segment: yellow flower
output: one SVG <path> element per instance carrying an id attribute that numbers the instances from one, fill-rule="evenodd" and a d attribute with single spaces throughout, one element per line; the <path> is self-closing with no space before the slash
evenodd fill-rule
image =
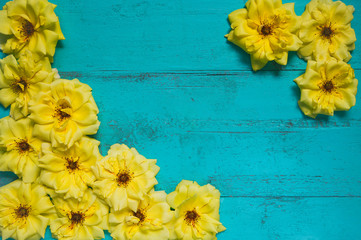
<path id="1" fill-rule="evenodd" d="M 195 182 L 184 180 L 177 186 L 176 191 L 167 195 L 167 200 L 170 206 L 175 209 L 175 215 L 176 219 L 175 224 L 175 232 L 177 236 L 177 239 L 198 240 L 202 239 L 207 240 L 216 240 L 216 234 L 225 230 L 225 227 L 219 222 L 220 192 L 211 185 L 200 186 Z"/>
<path id="2" fill-rule="evenodd" d="M 16 119 L 25 117 L 29 114 L 28 105 L 30 99 L 41 91 L 45 91 L 51 89 L 49 84 L 53 81 L 55 73 L 52 70 L 48 59 L 44 58 L 40 61 L 35 61 L 32 52 L 26 51 L 21 56 L 18 63 L 13 55 L 8 56 L 2 60 L 0 60 L 0 104 L 1 102 L 5 108 L 11 104 L 10 115 Z"/>
<path id="3" fill-rule="evenodd" d="M 57 194 L 64 194 L 65 199 L 72 197 L 78 199 L 82 197 L 84 192 L 95 179 L 90 167 L 94 165 L 101 157 L 98 147 L 101 142 L 87 137 L 83 137 L 70 148 L 64 151 L 53 148 L 47 143 L 42 144 L 42 156 L 39 160 L 39 167 L 42 168 L 40 178 L 40 182 L 49 188 L 54 189 Z"/>
<path id="4" fill-rule="evenodd" d="M 3 239 L 14 238 L 12 239 L 23 240 L 28 239 L 37 240 L 44 237 L 45 231 L 50 219 L 54 219 L 56 215 L 55 209 L 46 193 L 41 185 L 25 183 L 19 180 L 13 182 L 0 188 L 0 232 Z"/>
<path id="5" fill-rule="evenodd" d="M 13 54 L 17 57 L 23 52 L 27 50 L 30 50 L 40 58 L 45 56 L 49 57 L 51 61 L 54 54 L 57 41 L 64 39 L 64 37 L 61 31 L 58 18 L 54 12 L 56 5 L 50 3 L 46 0 L 15 0 L 8 2 L 0 12 L 0 47 L 4 53 Z"/>
<path id="6" fill-rule="evenodd" d="M 107 156 L 99 162 L 92 168 L 97 179 L 92 186 L 95 193 L 105 200 L 115 211 L 119 211 L 127 207 L 128 207 L 133 211 L 137 211 L 139 201 L 158 183 L 155 177 L 159 170 L 159 168 L 156 164 L 156 160 L 148 159 L 141 155 L 133 148 L 130 149 L 125 145 L 114 144 L 110 149 Z"/>
<path id="7" fill-rule="evenodd" d="M 246 4 L 246 9 L 239 9 L 229 14 L 229 19 L 232 29 L 226 37 L 230 41 L 238 46 L 251 55 L 252 70 L 257 71 L 264 67 L 268 61 L 275 61 L 282 65 L 286 65 L 288 58 L 288 51 L 297 51 L 302 44 L 301 41 L 295 34 L 299 26 L 298 22 L 299 18 L 295 15 L 294 8 L 294 3 L 287 3 L 282 5 L 282 0 L 249 0 Z"/>
<path id="8" fill-rule="evenodd" d="M 298 34 L 304 45 L 299 49 L 298 54 L 306 60 L 324 61 L 331 57 L 347 62 L 351 59 L 350 51 L 354 50 L 355 46 L 356 36 L 354 31 L 351 27 L 351 21 L 353 18 L 354 6 L 347 6 L 340 1 L 333 2 L 332 0 L 312 0 L 306 7 L 306 9 L 301 18 L 302 25 L 301 26 Z"/>
<path id="9" fill-rule="evenodd" d="M 111 210 L 109 217 L 109 226 L 112 238 L 119 240 L 142 240 L 147 239 L 166 240 L 170 239 L 170 232 L 168 228 L 169 223 L 173 220 L 174 214 L 170 209 L 170 207 L 166 201 L 166 193 L 162 191 L 157 192 L 152 190 L 149 195 L 145 195 L 144 199 L 140 201 L 137 211 L 133 211 L 128 208 L 118 211 Z"/>
<path id="10" fill-rule="evenodd" d="M 308 61 L 306 72 L 302 75 L 294 80 L 298 85 L 301 90 L 301 97 L 298 103 L 301 109 L 305 115 L 315 118 L 318 114 L 333 115 L 334 111 L 347 110 L 354 106 L 356 101 L 355 97 L 357 90 L 358 80 L 355 78 L 354 71 L 349 64 L 341 61 L 337 61 L 333 58 L 326 62 Z"/>
<path id="11" fill-rule="evenodd" d="M 29 118 L 21 119 L 16 121 L 8 116 L 0 120 L 0 146 L 3 150 L 3 152 L 0 156 L 0 170 L 6 171 L 11 170 L 20 177 L 22 177 L 24 182 L 34 182 L 39 175 L 40 170 L 38 166 L 38 156 L 40 152 L 42 141 L 32 136 L 34 123 Z"/>
<path id="12" fill-rule="evenodd" d="M 58 214 L 58 218 L 51 221 L 49 226 L 54 237 L 61 240 L 85 240 L 100 239 L 104 238 L 104 229 L 108 229 L 108 218 L 109 208 L 90 191 L 92 190 L 87 190 L 84 194 L 83 198 L 79 201 L 72 198 L 65 200 L 61 197 L 52 199 Z"/>
<path id="13" fill-rule="evenodd" d="M 97 117 L 99 111 L 92 96 L 92 89 L 87 85 L 80 82 L 76 79 L 72 80 L 67 80 L 60 79 L 51 83 L 51 92 L 40 92 L 30 103 L 29 109 L 31 113 L 30 117 L 36 123 L 34 129 L 34 135 L 52 143 L 53 147 L 61 148 L 65 149 L 70 147 L 84 135 L 91 135 L 96 133 L 100 124 Z"/>

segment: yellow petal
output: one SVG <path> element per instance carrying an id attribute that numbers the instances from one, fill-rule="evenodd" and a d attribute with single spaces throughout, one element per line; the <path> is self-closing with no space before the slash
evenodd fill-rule
<path id="1" fill-rule="evenodd" d="M 343 98 L 336 98 L 335 101 L 335 106 L 337 110 L 346 111 L 348 110 L 356 104 L 356 99 L 354 94 L 349 92 L 348 90 L 343 90 L 343 89 L 339 91 L 342 93 Z"/>
<path id="2" fill-rule="evenodd" d="M 114 210 L 118 211 L 124 209 L 128 204 L 127 200 L 128 198 L 125 188 L 116 188 L 115 190 L 109 198 L 109 201 L 107 198 L 107 200 L 111 205 L 114 209 Z"/>
<path id="3" fill-rule="evenodd" d="M 340 38 L 338 41 L 342 41 L 345 45 L 355 44 L 354 43 L 356 40 L 356 35 L 354 29 L 353 29 L 350 27 L 341 27 L 343 28 L 339 28 L 339 32 Z"/>
<path id="4" fill-rule="evenodd" d="M 288 54 L 287 52 L 283 52 L 282 55 L 282 57 L 280 58 L 276 58 L 275 60 L 278 64 L 283 65 L 287 65 L 288 58 Z"/>
<path id="5" fill-rule="evenodd" d="M 8 17 L 7 12 L 6 10 L 0 10 L 0 33 L 3 34 L 7 35 L 11 35 L 12 32 L 10 28 L 10 22 Z"/>
<path id="6" fill-rule="evenodd" d="M 242 20 L 245 20 L 247 13 L 246 9 L 238 9 L 229 14 L 228 17 L 232 27 L 233 28 L 237 27 Z"/>
<path id="7" fill-rule="evenodd" d="M 83 105 L 77 110 L 73 112 L 73 116 L 72 116 L 75 122 L 79 123 L 77 124 L 87 125 L 91 125 L 95 123 L 97 123 L 97 113 L 98 113 L 97 109 L 95 109 L 91 103 L 87 103 Z"/>
<path id="8" fill-rule="evenodd" d="M 30 38 L 29 45 L 29 49 L 35 52 L 40 56 L 42 56 L 46 55 L 47 48 L 44 37 L 39 33 L 34 33 L 32 37 Z"/>
<path id="9" fill-rule="evenodd" d="M 10 4 L 7 5 L 7 10 L 8 16 L 12 17 L 19 16 L 23 17 L 24 18 L 29 21 L 31 21 L 31 20 L 28 15 L 27 6 L 27 4 L 25 0 L 20 0 L 16 1 L 15 3 L 15 1 Z"/>
<path id="10" fill-rule="evenodd" d="M 44 238 L 45 232 L 49 222 L 49 219 L 40 215 L 41 216 L 30 216 L 31 219 L 28 220 L 31 221 L 32 228 L 43 238 Z"/>
<path id="11" fill-rule="evenodd" d="M 60 28 L 60 24 L 58 20 L 55 24 L 55 28 L 54 30 L 58 35 L 59 40 L 65 40 L 65 38 Z"/>
<path id="12" fill-rule="evenodd" d="M 10 104 L 14 103 L 17 97 L 17 96 L 11 88 L 2 88 L 4 89 L 0 89 L 0 102 L 6 109 Z"/>
<path id="13" fill-rule="evenodd" d="M 55 31 L 44 30 L 43 33 L 44 42 L 46 43 L 46 48 L 49 55 L 52 56 L 55 54 L 55 50 L 59 37 L 58 33 L 54 32 Z"/>
<path id="14" fill-rule="evenodd" d="M 335 21 L 339 24 L 343 24 L 345 25 L 350 23 L 353 18 L 353 14 L 354 10 L 353 6 L 348 6 L 352 8 L 348 8 L 345 4 L 340 1 L 338 1 L 334 3 L 334 4 L 332 16 Z"/>
<path id="15" fill-rule="evenodd" d="M 51 137 L 50 134 L 51 136 L 52 125 L 48 124 L 49 125 L 35 125 L 33 131 L 34 136 L 44 140 L 46 141 L 50 141 Z M 31 118 L 31 115 L 30 116 Z"/>
<path id="16" fill-rule="evenodd" d="M 32 161 L 27 161 L 25 165 L 22 173 L 23 177 L 23 181 L 29 183 L 34 182 L 37 178 L 39 176 L 40 170 L 36 164 Z"/>
<path id="17" fill-rule="evenodd" d="M 246 7 L 248 10 L 248 17 L 251 19 L 259 19 L 260 16 L 259 15 L 258 11 L 257 7 L 258 9 L 258 3 L 261 1 L 254 0 L 250 0 L 246 2 Z"/>
<path id="18" fill-rule="evenodd" d="M 342 43 L 339 44 L 337 50 L 336 48 L 333 56 L 337 58 L 339 60 L 341 60 L 347 62 L 351 59 L 351 55 L 349 51 L 348 50 L 346 45 Z"/>
<path id="19" fill-rule="evenodd" d="M 256 55 L 251 55 L 251 59 L 252 69 L 255 71 L 257 71 L 263 68 L 268 62 L 269 61 L 264 58 L 260 58 L 256 56 L 260 56 L 260 54 Z"/>

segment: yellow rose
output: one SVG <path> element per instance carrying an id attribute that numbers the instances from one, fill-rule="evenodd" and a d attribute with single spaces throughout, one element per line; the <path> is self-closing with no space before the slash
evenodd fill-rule
<path id="1" fill-rule="evenodd" d="M 85 135 L 91 135 L 96 133 L 100 124 L 97 117 L 99 111 L 92 96 L 92 89 L 87 85 L 80 82 L 76 79 L 72 80 L 66 80 L 60 79 L 51 83 L 51 91 L 47 92 L 40 92 L 30 103 L 29 109 L 31 113 L 30 117 L 36 123 L 34 129 L 34 135 L 47 141 L 51 142 L 53 147 L 66 149 L 72 146 L 77 141 Z"/>
<path id="2" fill-rule="evenodd" d="M 50 219 L 54 219 L 56 215 L 55 209 L 46 193 L 41 185 L 25 183 L 19 180 L 13 182 L 0 188 L 0 232 L 3 239 L 14 238 L 12 239 L 23 240 L 28 239 L 37 240 L 43 238 Z"/>
<path id="3" fill-rule="evenodd" d="M 167 195 L 167 200 L 170 206 L 175 209 L 175 215 L 176 219 L 174 228 L 178 239 L 198 240 L 202 239 L 207 240 L 216 240 L 216 234 L 225 230 L 225 227 L 219 222 L 220 192 L 211 185 L 200 186 L 195 182 L 184 180 L 177 186 L 176 191 Z"/>
<path id="4" fill-rule="evenodd" d="M 28 105 L 30 99 L 41 91 L 46 91 L 50 89 L 49 83 L 53 81 L 55 73 L 52 71 L 49 60 L 46 57 L 39 61 L 35 61 L 31 52 L 26 51 L 21 56 L 18 63 L 13 55 L 8 56 L 0 61 L 0 103 L 2 103 L 5 108 L 11 105 L 10 114 L 13 118 L 17 119 L 25 117 L 29 114 Z"/>
<path id="5" fill-rule="evenodd" d="M 61 31 L 58 18 L 54 12 L 56 5 L 50 3 L 46 0 L 15 0 L 8 2 L 0 12 L 0 47 L 4 53 L 13 54 L 17 57 L 23 52 L 27 50 L 30 50 L 40 58 L 45 56 L 49 57 L 51 61 L 54 54 L 56 45 L 59 40 L 65 39 Z"/>
<path id="6" fill-rule="evenodd" d="M 84 192 L 95 179 L 90 167 L 94 165 L 101 157 L 98 147 L 101 142 L 87 137 L 83 137 L 70 148 L 64 151 L 53 148 L 47 143 L 42 143 L 42 156 L 39 160 L 39 167 L 42 169 L 40 177 L 40 182 L 49 188 L 54 189 L 57 194 L 61 194 L 66 199 L 70 197 L 80 199 L 83 195 Z"/>
<path id="7" fill-rule="evenodd" d="M 0 120 L 0 148 L 4 149 L 0 156 L 0 170 L 5 171 L 9 170 L 22 177 L 24 182 L 34 182 L 38 178 L 40 170 L 38 166 L 38 160 L 42 141 L 32 136 L 34 123 L 29 118 L 21 119 L 16 121 L 8 116 Z"/>
<path id="8" fill-rule="evenodd" d="M 297 51 L 302 44 L 302 42 L 295 34 L 299 26 L 299 20 L 294 11 L 294 3 L 290 3 L 282 4 L 282 0 L 249 0 L 246 4 L 246 9 L 239 9 L 229 14 L 229 20 L 232 29 L 226 37 L 230 41 L 238 46 L 251 55 L 252 70 L 257 71 L 264 67 L 268 61 L 275 61 L 282 65 L 286 65 L 288 60 L 288 51 Z"/>
<path id="9" fill-rule="evenodd" d="M 350 65 L 333 58 L 326 62 L 308 61 L 306 72 L 302 75 L 294 80 L 298 85 L 301 91 L 301 96 L 298 102 L 299 106 L 305 115 L 315 118 L 318 114 L 333 115 L 334 111 L 341 111 L 349 110 L 356 102 L 355 96 L 357 92 L 358 81 L 355 77 L 354 72 Z"/>
<path id="10" fill-rule="evenodd" d="M 133 211 L 137 211 L 139 202 L 158 182 L 155 177 L 159 171 L 159 167 L 156 164 L 156 160 L 148 159 L 141 155 L 133 148 L 130 149 L 125 145 L 114 144 L 110 149 L 107 156 L 99 162 L 92 168 L 97 179 L 92 185 L 94 192 L 106 201 L 115 211 L 119 211 L 127 207 L 128 207 Z"/>
<path id="11" fill-rule="evenodd" d="M 350 51 L 355 49 L 356 36 L 354 31 L 351 27 L 351 21 L 353 18 L 354 6 L 347 6 L 340 1 L 333 2 L 332 0 L 312 0 L 306 7 L 306 9 L 301 18 L 302 25 L 301 26 L 298 34 L 304 44 L 298 51 L 299 56 L 307 60 L 324 61 L 331 57 L 347 62 L 351 59 Z"/>
<path id="12" fill-rule="evenodd" d="M 167 225 L 173 220 L 174 214 L 170 209 L 170 207 L 166 201 L 166 193 L 162 191 L 157 192 L 152 190 L 149 195 L 145 195 L 144 199 L 140 201 L 137 211 L 133 211 L 128 208 L 118 211 L 111 210 L 109 217 L 109 225 L 111 236 L 117 240 L 143 240 L 147 239 L 166 240 L 170 239 L 170 233 Z"/>
<path id="13" fill-rule="evenodd" d="M 84 194 L 83 198 L 79 201 L 72 198 L 65 200 L 61 197 L 57 198 L 53 198 L 53 201 L 58 214 L 58 218 L 51 221 L 50 224 L 50 228 L 53 236 L 61 240 L 87 240 L 100 239 L 104 238 L 104 229 L 108 229 L 108 218 L 109 208 L 90 191 L 92 190 L 87 190 Z"/>

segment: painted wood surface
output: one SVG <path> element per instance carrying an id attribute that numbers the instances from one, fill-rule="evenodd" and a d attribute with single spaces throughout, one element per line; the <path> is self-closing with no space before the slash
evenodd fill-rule
<path id="1" fill-rule="evenodd" d="M 248 55 L 227 42 L 223 35 L 230 31 L 226 16 L 233 10 L 243 7 L 246 1 L 224 0 L 178 0 L 174 1 L 158 0 L 128 0 L 86 1 L 56 0 L 57 12 L 66 39 L 57 49 L 53 66 L 58 68 L 62 77 L 69 79 L 78 78 L 92 87 L 94 96 L 100 110 L 101 126 L 96 138 L 101 141 L 101 151 L 104 156 L 112 143 L 123 143 L 136 148 L 147 158 L 156 158 L 161 169 L 157 177 L 159 183 L 156 189 L 171 192 L 182 179 L 194 180 L 202 184 L 211 183 L 221 191 L 221 220 L 228 229 L 219 235 L 218 240 L 275 240 L 360 240 L 361 234 L 361 94 L 357 95 L 358 104 L 347 113 L 336 113 L 334 117 L 320 117 L 315 120 L 305 117 L 297 107 L 299 91 L 293 80 L 304 72 L 306 64 L 291 52 L 288 66 L 282 67 L 271 62 L 263 71 L 252 73 Z M 352 24 L 359 38 L 361 29 L 361 2 L 356 0 L 344 2 L 354 5 L 356 10 Z M 351 63 L 359 78 L 361 71 L 360 44 L 357 40 Z M 0 176 L 0 186 L 15 179 L 14 174 L 2 172 Z M 297 0 L 295 8 L 298 15 L 302 13 L 308 0 Z M 8 110 L 0 109 L 0 117 L 8 116 Z M 52 239 L 48 231 L 46 239 Z M 1 6 L 7 1 L 1 0 Z"/>

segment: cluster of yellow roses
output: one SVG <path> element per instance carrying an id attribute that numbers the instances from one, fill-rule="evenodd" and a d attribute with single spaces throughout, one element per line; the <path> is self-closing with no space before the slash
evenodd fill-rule
<path id="1" fill-rule="evenodd" d="M 354 6 L 347 6 L 340 1 L 324 0 L 311 0 L 302 16 L 296 16 L 293 3 L 282 4 L 282 0 L 248 0 L 245 8 L 234 11 L 229 16 L 232 30 L 226 36 L 228 40 L 237 45 L 251 55 L 252 69 L 256 71 L 264 67 L 268 61 L 275 61 L 282 65 L 287 65 L 288 51 L 297 51 L 300 57 L 308 61 L 306 73 L 294 80 L 301 90 L 301 96 L 299 102 L 299 106 L 305 115 L 315 118 L 318 114 L 333 115 L 335 110 L 349 110 L 356 102 L 355 96 L 357 92 L 357 86 L 358 82 L 350 65 L 346 63 L 351 59 L 350 51 L 354 50 L 356 38 L 355 33 L 351 26 L 351 22 L 353 18 Z"/>
<path id="2" fill-rule="evenodd" d="M 109 230 L 113 239 L 126 240 L 136 240 L 153 239 L 159 240 L 178 239 L 190 240 L 195 239 L 215 240 L 217 233 L 226 230 L 219 221 L 220 192 L 211 185 L 201 186 L 194 182 L 182 180 L 174 192 L 168 195 L 163 191 L 155 191 L 154 186 L 158 183 L 155 177 L 159 170 L 155 160 L 145 158 L 134 149 L 123 145 L 116 144 L 111 147 L 106 157 L 102 157 L 99 151 L 99 141 L 86 136 L 97 133 L 100 123 L 97 117 L 98 109 L 89 86 L 78 81 L 61 79 L 56 70 L 51 68 L 56 45 L 58 40 L 64 39 L 57 17 L 53 11 L 56 6 L 45 0 L 14 0 L 7 3 L 0 12 L 0 47 L 4 53 L 11 54 L 0 61 L 0 102 L 6 107 L 10 106 L 10 116 L 0 120 L 0 171 L 13 171 L 20 179 L 0 188 L 0 235 L 2 239 L 37 240 L 44 236 L 48 224 L 54 238 L 61 239 L 87 240 L 104 238 L 104 230 Z"/>

